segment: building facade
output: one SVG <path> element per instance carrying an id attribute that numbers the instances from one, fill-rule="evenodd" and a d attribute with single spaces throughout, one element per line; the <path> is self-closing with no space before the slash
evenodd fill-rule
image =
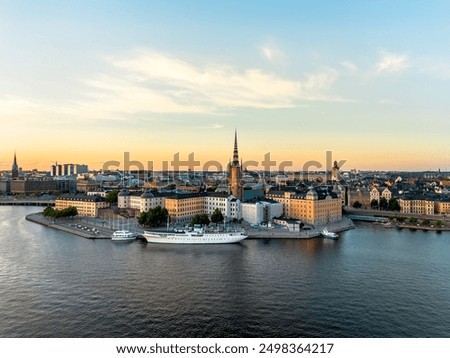
<path id="1" fill-rule="evenodd" d="M 102 198 L 98 196 L 78 195 L 64 195 L 55 199 L 55 209 L 60 210 L 70 207 L 77 207 L 78 215 L 82 216 L 93 217 L 97 217 L 100 209 L 108 208 L 109 204 Z"/>
<path id="2" fill-rule="evenodd" d="M 312 188 L 305 193 L 300 191 L 288 191 L 282 192 L 272 191 L 266 194 L 267 198 L 280 202 L 283 206 L 283 213 L 284 217 L 292 219 L 299 219 L 302 223 L 312 225 L 321 225 L 336 222 L 342 220 L 342 200 L 338 195 L 326 187 L 318 187 L 314 189 Z"/>
<path id="3" fill-rule="evenodd" d="M 268 222 L 274 218 L 282 217 L 283 213 L 283 204 L 275 201 L 263 200 L 262 201 L 252 202 L 246 202 L 241 204 L 241 208 L 242 218 L 244 220 L 252 225 L 256 225 L 260 224 L 264 222 Z"/>
<path id="4" fill-rule="evenodd" d="M 435 207 L 435 203 L 431 200 L 419 199 L 399 199 L 400 211 L 401 213 L 410 214 L 421 214 L 430 215 L 434 214 Z"/>

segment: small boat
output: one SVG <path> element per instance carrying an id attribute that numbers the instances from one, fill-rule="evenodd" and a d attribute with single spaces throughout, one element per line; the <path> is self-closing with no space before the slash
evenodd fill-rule
<path id="1" fill-rule="evenodd" d="M 127 230 L 118 230 L 113 233 L 112 238 L 111 236 L 112 241 L 131 241 L 136 239 L 137 235 Z"/>
<path id="2" fill-rule="evenodd" d="M 321 231 L 321 235 L 324 237 L 329 238 L 336 239 L 338 238 L 338 234 L 333 232 L 327 230 L 329 229 L 325 228 Z"/>

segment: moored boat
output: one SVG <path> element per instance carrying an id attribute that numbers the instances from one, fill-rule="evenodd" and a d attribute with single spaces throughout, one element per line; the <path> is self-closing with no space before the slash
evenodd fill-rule
<path id="1" fill-rule="evenodd" d="M 179 230 L 171 232 L 148 231 L 144 231 L 144 236 L 147 242 L 152 243 L 189 244 L 216 244 L 237 243 L 247 238 L 246 232 L 237 230 L 231 231 L 218 231 L 206 232 L 203 228 L 195 226 L 193 231 L 185 230 Z"/>
<path id="2" fill-rule="evenodd" d="M 113 233 L 112 238 L 111 236 L 112 241 L 131 241 L 136 239 L 137 235 L 127 230 L 118 230 Z"/>
<path id="3" fill-rule="evenodd" d="M 333 232 L 327 230 L 329 229 L 325 228 L 321 231 L 321 235 L 324 237 L 329 238 L 336 239 L 338 238 L 338 234 Z"/>

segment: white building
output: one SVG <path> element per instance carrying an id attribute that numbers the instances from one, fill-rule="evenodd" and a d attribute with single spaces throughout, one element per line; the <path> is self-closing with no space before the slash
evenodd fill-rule
<path id="1" fill-rule="evenodd" d="M 204 197 L 205 213 L 210 216 L 214 211 L 217 207 L 221 211 L 225 221 L 228 221 L 234 219 L 241 219 L 241 202 L 232 195 L 227 195 L 215 193 Z"/>
<path id="2" fill-rule="evenodd" d="M 275 217 L 281 217 L 283 214 L 283 204 L 278 202 L 268 201 L 258 201 L 256 202 L 241 203 L 241 211 L 242 219 L 249 223 L 253 225 L 257 225 L 263 222 L 267 222 Z"/>
<path id="3" fill-rule="evenodd" d="M 131 193 L 123 189 L 118 195 L 118 208 L 123 209 L 132 209 L 141 212 L 145 212 L 158 206 L 164 207 L 165 201 L 166 196 L 162 195 L 154 194 L 150 192 L 138 193 Z"/>

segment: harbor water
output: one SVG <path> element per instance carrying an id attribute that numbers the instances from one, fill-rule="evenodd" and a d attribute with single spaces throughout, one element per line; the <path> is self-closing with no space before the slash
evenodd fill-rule
<path id="1" fill-rule="evenodd" d="M 246 240 L 239 244 L 217 245 L 175 245 L 149 244 L 138 241 L 127 243 L 114 243 L 109 240 L 88 240 L 26 221 L 24 216 L 41 209 L 34 207 L 12 207 L 2 206 L 0 213 L 0 337 L 450 337 L 450 233 L 428 232 L 390 229 L 374 224 L 356 224 L 356 229 L 341 233 L 339 240 L 318 238 L 307 240 L 290 239 Z"/>

